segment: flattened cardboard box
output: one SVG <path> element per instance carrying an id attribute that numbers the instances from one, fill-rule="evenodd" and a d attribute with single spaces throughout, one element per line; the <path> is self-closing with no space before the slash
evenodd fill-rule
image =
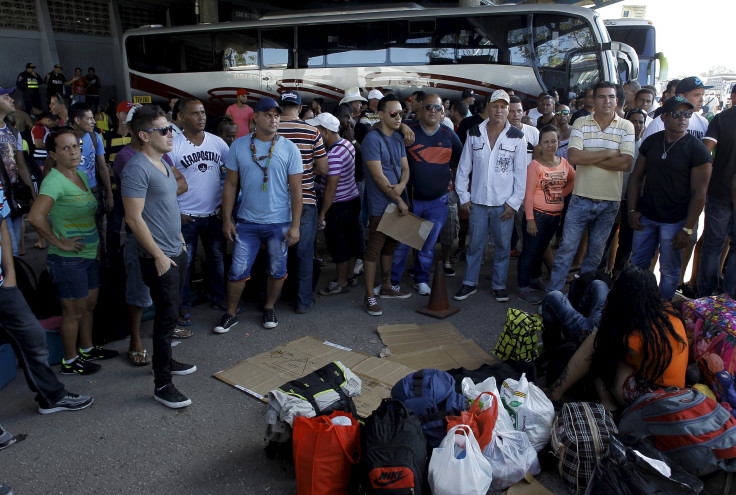
<path id="1" fill-rule="evenodd" d="M 397 381 L 415 370 L 398 363 L 375 357 L 309 336 L 301 338 L 278 346 L 266 352 L 248 359 L 214 375 L 217 378 L 265 402 L 269 391 L 290 381 L 304 376 L 320 368 L 333 361 L 340 361 L 362 379 L 362 393 L 353 399 L 359 415 L 367 416 L 380 405 L 381 400 L 390 396 L 390 390 Z"/>
<path id="2" fill-rule="evenodd" d="M 434 324 L 419 326 L 415 324 L 389 325 L 382 325 L 378 327 L 378 332 L 383 342 L 391 350 L 391 355 L 387 359 L 404 365 L 411 369 L 434 368 L 444 370 L 456 368 L 476 369 L 483 364 L 495 364 L 499 361 L 487 353 L 471 339 L 468 339 L 457 330 L 452 323 L 446 321 Z"/>
<path id="3" fill-rule="evenodd" d="M 411 213 L 403 216 L 399 215 L 398 207 L 391 202 L 386 208 L 377 228 L 377 230 L 402 243 L 410 246 L 415 249 L 421 250 L 433 226 L 432 222 L 425 220 Z"/>

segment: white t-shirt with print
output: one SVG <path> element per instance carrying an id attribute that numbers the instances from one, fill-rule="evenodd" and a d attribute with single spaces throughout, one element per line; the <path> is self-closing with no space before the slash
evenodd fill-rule
<path id="1" fill-rule="evenodd" d="M 184 134 L 176 135 L 173 139 L 173 148 L 169 155 L 175 166 L 186 179 L 188 186 L 188 191 L 178 196 L 179 211 L 184 214 L 199 215 L 211 215 L 221 205 L 222 197 L 222 189 L 220 180 L 221 166 L 226 162 L 229 149 L 227 145 L 221 138 L 205 131 L 205 137 L 201 145 L 197 146 L 187 139 Z"/>
<path id="2" fill-rule="evenodd" d="M 687 131 L 699 140 L 702 140 L 708 128 L 708 120 L 698 114 L 694 113 L 689 120 L 689 125 Z M 654 133 L 664 130 L 665 128 L 661 114 L 649 124 L 645 130 L 642 137 L 642 141 Z"/>

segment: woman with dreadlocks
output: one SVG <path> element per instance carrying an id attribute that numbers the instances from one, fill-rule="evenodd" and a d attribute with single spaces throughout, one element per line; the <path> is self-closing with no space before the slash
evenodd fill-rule
<path id="1" fill-rule="evenodd" d="M 671 306 L 661 299 L 656 280 L 652 272 L 630 265 L 617 279 L 608 295 L 598 330 L 590 335 L 572 357 L 556 382 L 547 389 L 547 394 L 552 401 L 560 400 L 565 392 L 592 371 L 601 402 L 608 410 L 616 410 L 620 406 L 627 406 L 642 394 L 656 388 L 684 387 L 688 355 L 688 344 L 683 322 Z"/>

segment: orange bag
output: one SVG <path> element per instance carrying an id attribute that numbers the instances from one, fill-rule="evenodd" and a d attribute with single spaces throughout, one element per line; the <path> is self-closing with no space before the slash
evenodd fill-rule
<path id="1" fill-rule="evenodd" d="M 310 418 L 300 417 L 295 418 L 293 429 L 293 452 L 296 474 L 298 495 L 345 495 L 348 491 L 352 465 L 358 463 L 360 458 L 360 442 L 359 425 L 352 414 L 336 411 L 328 416 L 319 416 Z M 332 419 L 341 416 L 350 419 L 351 425 L 337 425 L 332 423 Z"/>
<path id="2" fill-rule="evenodd" d="M 488 392 L 482 392 L 472 403 L 468 411 L 463 411 L 460 416 L 450 416 L 446 417 L 448 424 L 447 428 L 448 432 L 454 427 L 460 425 L 466 425 L 470 427 L 481 449 L 484 449 L 491 441 L 498 414 L 498 402 L 497 397 Z M 492 405 L 489 409 L 481 410 L 480 400 L 483 395 L 491 395 L 493 398 Z"/>

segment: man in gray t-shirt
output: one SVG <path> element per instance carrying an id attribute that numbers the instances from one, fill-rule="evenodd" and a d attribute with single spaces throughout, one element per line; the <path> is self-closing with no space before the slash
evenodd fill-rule
<path id="1" fill-rule="evenodd" d="M 196 366 L 178 362 L 172 359 L 171 339 L 177 323 L 181 293 L 187 270 L 187 254 L 180 227 L 181 223 L 176 195 L 177 186 L 173 171 L 163 160 L 163 155 L 172 150 L 172 130 L 162 110 L 155 105 L 144 105 L 137 110 L 131 120 L 131 135 L 141 144 L 141 151 L 131 158 L 122 172 L 122 193 L 126 222 L 135 236 L 139 247 L 141 273 L 145 284 L 149 286 L 156 313 L 153 330 L 153 367 L 155 379 L 154 399 L 171 408 L 182 408 L 191 404 L 191 400 L 179 392 L 172 383 L 172 375 L 186 375 L 196 371 Z"/>

